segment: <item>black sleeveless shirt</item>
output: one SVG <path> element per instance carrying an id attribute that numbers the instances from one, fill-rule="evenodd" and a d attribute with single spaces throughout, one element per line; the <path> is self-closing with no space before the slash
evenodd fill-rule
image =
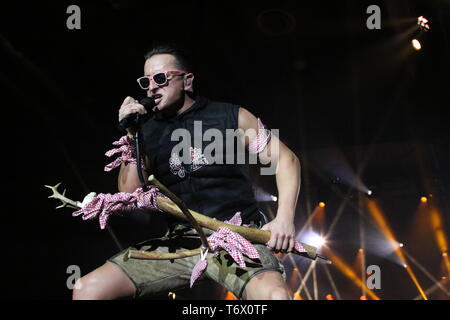
<path id="1" fill-rule="evenodd" d="M 204 154 L 210 144 L 217 139 L 217 134 L 222 134 L 223 138 L 238 128 L 238 122 L 239 106 L 227 103 L 211 101 L 203 97 L 197 97 L 195 103 L 182 113 L 174 117 L 166 118 L 159 112 L 144 124 L 142 130 L 145 143 L 145 153 L 149 161 L 151 173 L 168 188 L 185 202 L 188 208 L 210 217 L 223 221 L 231 218 L 239 210 L 244 223 L 251 221 L 258 221 L 259 214 L 250 179 L 248 165 L 237 160 L 237 147 L 239 143 L 243 151 L 243 145 L 238 138 L 234 139 L 234 149 L 227 147 L 231 140 L 224 141 L 222 146 Z M 208 132 L 213 133 L 213 137 L 208 137 Z"/>

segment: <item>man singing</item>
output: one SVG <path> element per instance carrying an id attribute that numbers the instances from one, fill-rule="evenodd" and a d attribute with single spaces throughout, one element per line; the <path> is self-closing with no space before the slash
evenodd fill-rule
<path id="1" fill-rule="evenodd" d="M 155 115 L 141 127 L 144 138 L 145 168 L 141 169 L 145 178 L 152 174 L 187 204 L 187 208 L 222 221 L 230 220 L 239 211 L 243 224 L 271 231 L 271 239 L 266 245 L 254 244 L 258 258 L 245 257 L 245 269 L 241 266 L 224 250 L 206 253 L 207 266 L 198 281 L 214 280 L 240 299 L 253 300 L 291 300 L 291 292 L 285 282 L 284 268 L 273 252 L 291 252 L 294 247 L 295 236 L 294 217 L 300 186 L 300 163 L 295 154 L 274 135 L 268 135 L 261 121 L 246 109 L 236 105 L 212 101 L 200 96 L 196 97 L 193 90 L 194 74 L 189 60 L 182 51 L 167 45 L 153 48 L 145 57 L 144 76 L 137 80 L 148 96 L 155 99 Z M 127 249 L 110 258 L 105 264 L 81 278 L 73 290 L 73 299 L 114 299 L 157 295 L 189 286 L 193 269 L 202 257 L 196 256 L 171 260 L 149 260 L 125 259 Z M 190 161 L 186 162 L 183 157 L 173 150 L 180 141 L 173 141 L 173 132 L 181 129 L 195 137 L 195 124 L 201 123 L 202 133 L 209 129 L 216 129 L 223 133 L 228 129 L 255 133 L 243 136 L 238 141 L 244 145 L 247 152 L 257 155 L 260 160 L 276 168 L 276 182 L 278 190 L 278 210 L 275 218 L 268 224 L 258 209 L 253 193 L 252 185 L 247 172 L 248 164 L 223 162 L 216 163 L 204 155 L 208 141 L 204 141 L 199 145 L 192 145 L 188 148 Z M 163 238 L 148 240 L 131 247 L 138 250 L 155 250 L 161 252 L 176 252 L 199 247 L 201 243 L 195 230 L 185 222 L 168 217 L 168 230 Z M 118 191 L 131 193 L 141 186 L 135 163 L 122 163 L 118 179 Z M 127 97 L 119 109 L 119 121 L 134 113 L 145 114 L 147 109 L 132 97 Z M 133 132 L 129 129 L 128 138 L 132 144 Z"/>

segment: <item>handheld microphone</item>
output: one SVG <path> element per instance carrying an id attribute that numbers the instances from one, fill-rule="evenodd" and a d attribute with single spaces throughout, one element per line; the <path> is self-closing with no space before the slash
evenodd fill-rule
<path id="1" fill-rule="evenodd" d="M 118 126 L 119 130 L 121 130 L 125 131 L 128 129 L 134 129 L 134 130 L 144 122 L 150 118 L 154 115 L 153 108 L 155 106 L 155 102 L 154 98 L 148 97 L 144 97 L 146 98 L 141 99 L 139 103 L 143 105 L 148 113 L 144 114 L 134 113 L 129 115 L 120 121 Z"/>

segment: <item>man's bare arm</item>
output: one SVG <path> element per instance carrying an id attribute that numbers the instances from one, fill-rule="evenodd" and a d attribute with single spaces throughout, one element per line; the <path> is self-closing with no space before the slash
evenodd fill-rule
<path id="1" fill-rule="evenodd" d="M 141 187 L 141 182 L 140 182 L 137 170 L 137 164 L 127 164 L 122 163 L 119 174 L 118 179 L 118 190 L 121 192 L 133 193 L 137 188 Z M 146 182 L 147 178 L 148 180 L 148 175 L 145 170 L 142 170 L 143 176 Z"/>
<path id="2" fill-rule="evenodd" d="M 295 230 L 294 221 L 295 211 L 301 183 L 300 166 L 300 162 L 297 156 L 283 143 L 273 134 L 270 141 L 267 145 L 259 154 L 260 159 L 266 163 L 270 161 L 272 165 L 276 165 L 276 181 L 278 192 L 278 207 L 277 214 L 274 220 L 264 226 L 263 229 L 270 230 L 272 234 L 270 241 L 268 242 L 268 246 L 276 250 L 290 251 L 293 249 L 295 241 Z M 258 127 L 258 121 L 256 117 L 244 108 L 240 108 L 239 115 L 239 127 L 243 130 L 254 129 L 256 134 L 247 136 L 244 142 L 247 148 L 251 140 L 255 138 Z"/>

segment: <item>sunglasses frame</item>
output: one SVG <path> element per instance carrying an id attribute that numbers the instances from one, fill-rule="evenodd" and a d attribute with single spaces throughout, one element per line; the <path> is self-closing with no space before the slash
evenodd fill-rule
<path id="1" fill-rule="evenodd" d="M 188 73 L 188 72 L 180 70 L 168 70 L 170 71 L 159 72 L 155 74 L 152 76 L 143 76 L 137 79 L 138 84 L 142 90 L 148 90 L 150 87 L 151 81 L 153 80 L 157 86 L 165 86 L 171 78 L 169 79 L 168 75 L 183 75 Z M 164 74 L 165 78 L 165 79 L 164 83 L 159 84 L 154 80 L 154 76 L 158 75 L 159 74 Z M 141 79 L 143 79 L 146 78 L 149 80 L 149 84 L 147 87 L 143 87 L 140 82 Z"/>

